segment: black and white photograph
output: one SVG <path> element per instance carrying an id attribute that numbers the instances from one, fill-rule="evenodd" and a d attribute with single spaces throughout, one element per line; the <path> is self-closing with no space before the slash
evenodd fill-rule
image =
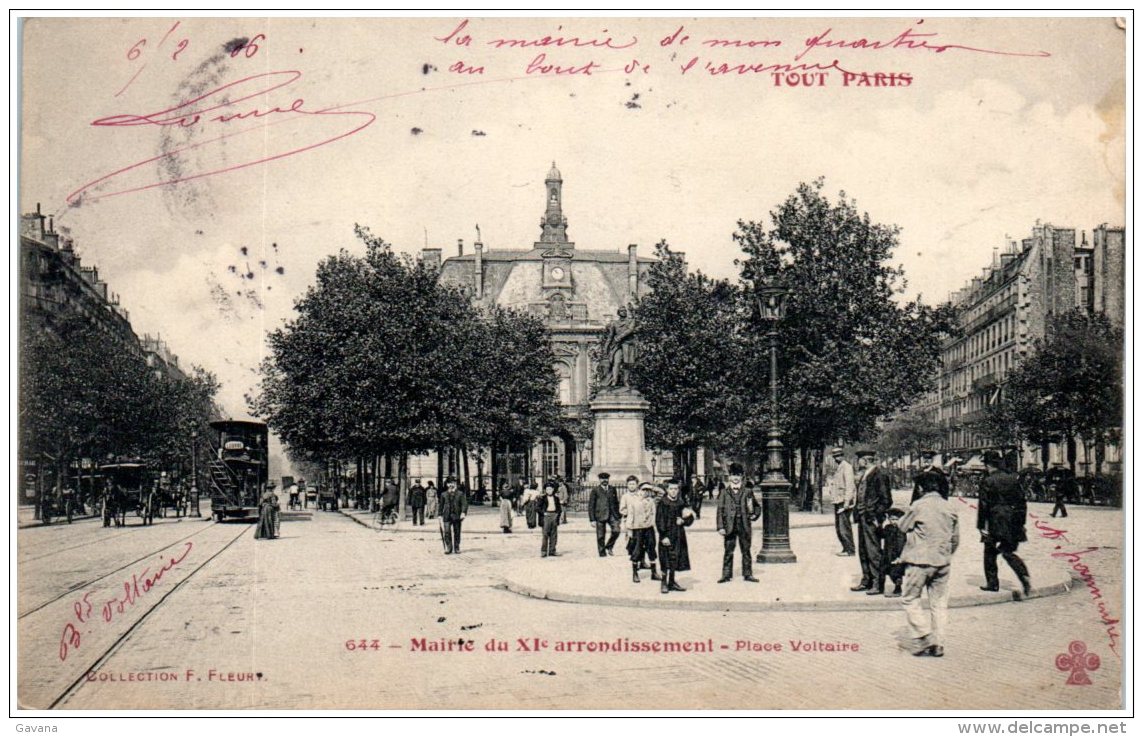
<path id="1" fill-rule="evenodd" d="M 1132 712 L 1130 383 L 1130 12 L 1084 15 L 804 14 L 773 17 L 454 12 L 411 16 L 162 13 L 11 16 L 11 355 L 11 716 L 198 714 L 650 713 L 961 715 L 959 733 L 1019 726 L 1010 715 L 1115 720 Z"/>

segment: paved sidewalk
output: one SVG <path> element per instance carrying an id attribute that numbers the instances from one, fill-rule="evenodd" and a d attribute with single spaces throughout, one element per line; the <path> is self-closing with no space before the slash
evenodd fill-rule
<path id="1" fill-rule="evenodd" d="M 838 545 L 830 516 L 797 512 L 791 513 L 791 545 L 799 561 L 794 564 L 752 564 L 758 584 L 742 581 L 741 562 L 736 550 L 733 581 L 719 585 L 724 542 L 715 529 L 713 508 L 707 507 L 703 516 L 687 531 L 692 570 L 678 575 L 678 583 L 688 591 L 663 595 L 647 570 L 641 571 L 642 584 L 634 585 L 621 536 L 613 557 L 601 558 L 597 554 L 594 528 L 584 515 L 572 515 L 559 531 L 559 557 L 543 559 L 539 554 L 540 530 L 528 530 L 521 517 L 516 519 L 512 535 L 502 534 L 497 508 L 471 506 L 464 524 L 464 536 L 486 542 L 490 538 L 503 542 L 492 554 L 467 553 L 465 557 L 484 574 L 501 581 L 502 588 L 517 594 L 538 599 L 592 605 L 719 611 L 900 611 L 901 599 L 849 591 L 862 578 L 858 557 L 836 557 Z M 1025 598 L 1015 578 L 1001 561 L 1001 592 L 983 592 L 982 550 L 975 527 L 975 512 L 966 505 L 960 505 L 961 546 L 953 562 L 950 607 L 964 607 L 1011 602 Z M 1033 598 L 1067 593 L 1072 579 L 1065 566 L 1047 556 L 1025 556 L 1034 583 Z M 379 534 L 396 539 L 412 534 L 435 538 L 439 522 L 429 519 L 423 528 L 405 521 L 380 529 Z M 373 526 L 373 514 L 363 510 L 345 509 L 339 511 L 365 526 Z M 752 552 L 756 555 L 761 545 L 761 522 L 755 524 Z"/>

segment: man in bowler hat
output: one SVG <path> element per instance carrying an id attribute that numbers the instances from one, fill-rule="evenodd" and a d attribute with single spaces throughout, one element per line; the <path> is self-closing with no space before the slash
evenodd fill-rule
<path id="1" fill-rule="evenodd" d="M 858 527 L 858 550 L 862 573 L 861 581 L 852 591 L 866 591 L 868 595 L 883 594 L 885 571 L 882 564 L 882 539 L 881 530 L 887 512 L 892 505 L 891 483 L 887 473 L 876 462 L 876 453 L 871 450 L 862 450 L 857 453 L 859 464 L 859 478 L 857 483 L 856 500 L 854 509 Z"/>
<path id="2" fill-rule="evenodd" d="M 440 508 L 441 531 L 446 554 L 460 554 L 461 526 L 466 516 L 468 505 L 466 495 L 459 490 L 457 479 L 450 476 L 446 481 L 446 491 L 441 495 Z"/>
<path id="3" fill-rule="evenodd" d="M 591 489 L 588 506 L 589 521 L 594 524 L 596 533 L 598 553 L 600 557 L 614 555 L 613 550 L 615 544 L 620 535 L 620 524 L 619 503 L 616 490 L 609 484 L 610 474 L 602 471 L 598 476 L 599 484 Z M 607 537 L 607 530 L 610 526 L 610 537 Z"/>
<path id="4" fill-rule="evenodd" d="M 987 591 L 999 591 L 998 556 L 1003 556 L 1019 580 L 1026 596 L 1031 595 L 1032 589 L 1028 568 L 1016 552 L 1019 544 L 1027 540 L 1025 528 L 1027 511 L 1025 499 L 1019 485 L 1017 476 L 1003 469 L 1000 455 L 994 450 L 985 451 L 983 459 L 989 473 L 980 485 L 977 525 L 984 548 L 984 570 L 986 583 L 981 589 Z"/>
<path id="5" fill-rule="evenodd" d="M 724 583 L 730 581 L 733 571 L 734 548 L 737 542 L 742 561 L 742 571 L 744 580 L 750 582 L 758 581 L 752 574 L 752 557 L 751 552 L 752 532 L 751 523 L 761 517 L 761 507 L 752 490 L 743 487 L 743 467 L 737 463 L 732 463 L 729 470 L 728 487 L 719 497 L 716 514 L 716 526 L 718 533 L 724 538 L 724 554 L 722 576 L 718 583 Z"/>

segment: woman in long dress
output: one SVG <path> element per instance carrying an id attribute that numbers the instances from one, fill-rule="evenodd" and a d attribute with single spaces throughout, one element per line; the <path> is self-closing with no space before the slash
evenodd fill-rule
<path id="1" fill-rule="evenodd" d="M 266 489 L 260 500 L 259 507 L 259 519 L 255 534 L 255 539 L 273 539 L 277 537 L 276 521 L 278 505 L 278 498 L 271 489 Z"/>
<path id="2" fill-rule="evenodd" d="M 426 504 L 426 508 L 425 513 L 428 519 L 434 519 L 437 515 L 439 502 L 438 491 L 433 482 L 429 481 L 425 490 Z"/>
<path id="3" fill-rule="evenodd" d="M 512 533 L 513 516 L 514 518 L 512 501 L 513 493 L 506 481 L 502 481 L 499 493 L 500 524 L 503 533 L 508 534 Z"/>

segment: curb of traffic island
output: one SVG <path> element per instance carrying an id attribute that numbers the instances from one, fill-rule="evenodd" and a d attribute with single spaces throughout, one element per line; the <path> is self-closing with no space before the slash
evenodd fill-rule
<path id="1" fill-rule="evenodd" d="M 788 611 L 900 611 L 902 607 L 900 598 L 870 597 L 864 596 L 850 600 L 783 601 L 779 599 L 762 601 L 719 601 L 688 599 L 683 596 L 664 597 L 660 599 L 639 599 L 614 596 L 567 593 L 536 587 L 502 578 L 496 588 L 531 598 L 566 603 L 626 607 L 698 611 L 751 612 Z M 1070 580 L 1033 589 L 1031 596 L 1026 598 L 1020 590 L 1008 590 L 994 593 L 988 592 L 950 597 L 950 609 L 1015 602 L 1063 594 L 1071 591 Z"/>
<path id="2" fill-rule="evenodd" d="M 36 527 L 48 527 L 64 525 L 65 527 L 68 523 L 65 516 L 64 518 L 57 518 L 51 523 L 45 525 L 42 520 L 35 520 L 23 523 L 17 523 L 17 529 L 26 529 Z M 78 521 L 94 519 L 98 519 L 100 514 L 90 514 L 84 515 L 73 516 L 73 521 Z"/>

